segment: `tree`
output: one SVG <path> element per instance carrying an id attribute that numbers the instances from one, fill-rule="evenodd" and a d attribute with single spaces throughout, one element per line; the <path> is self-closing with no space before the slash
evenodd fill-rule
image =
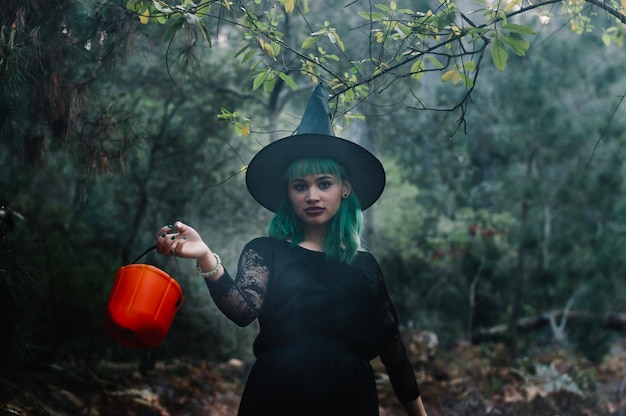
<path id="1" fill-rule="evenodd" d="M 624 120 L 614 118 L 620 111 L 625 80 L 614 75 L 623 64 L 623 59 L 599 47 L 600 39 L 590 34 L 578 38 L 563 31 L 545 38 L 539 36 L 528 57 L 514 61 L 505 74 L 490 68 L 482 74 L 490 80 L 489 87 L 475 91 L 473 108 L 468 112 L 468 138 L 451 138 L 441 127 L 453 121 L 453 113 L 421 113 L 414 119 L 396 111 L 383 117 L 368 117 L 379 151 L 395 157 L 408 183 L 417 188 L 411 202 L 405 200 L 409 193 L 394 197 L 395 207 L 410 206 L 410 211 L 399 212 L 388 207 L 374 213 L 381 216 L 377 241 L 384 241 L 383 253 L 406 253 L 406 241 L 412 241 L 413 258 L 382 257 L 393 287 L 398 287 L 401 316 L 454 338 L 488 327 L 507 321 L 509 328 L 519 318 L 565 307 L 576 292 L 574 308 L 596 312 L 598 317 L 625 307 L 619 278 L 623 256 L 617 253 L 624 236 L 615 234 L 614 222 L 623 211 L 621 199 L 613 197 L 622 191 Z M 567 323 L 571 346 L 582 349 L 583 327 L 579 321 Z M 452 85 L 439 84 L 432 94 L 445 102 L 454 93 Z M 529 337 L 509 331 L 506 338 L 511 346 L 523 347 Z M 595 325 L 594 339 L 608 340 L 600 325 Z M 401 236 L 391 235 L 394 220 L 401 222 Z M 407 91 L 390 90 L 390 95 L 399 101 Z M 389 182 L 394 192 L 400 189 L 391 176 Z M 574 45 L 580 46 L 578 55 L 570 55 Z M 510 305 L 520 305 L 516 315 Z M 415 301 L 405 304 L 400 300 L 409 298 Z"/>
<path id="2" fill-rule="evenodd" d="M 460 85 L 462 91 L 440 109 L 460 112 L 458 127 L 464 127 L 466 111 L 488 52 L 498 71 L 506 68 L 510 52 L 523 57 L 531 44 L 525 39 L 536 32 L 535 27 L 549 24 L 555 4 L 562 4 L 562 11 L 574 32 L 581 34 L 594 29 L 592 16 L 600 11 L 613 17 L 602 37 L 605 43 L 623 44 L 624 31 L 620 23 L 626 23 L 624 5 L 614 0 L 610 2 L 566 2 L 551 0 L 529 4 L 517 0 L 491 5 L 481 1 L 475 10 L 466 10 L 464 2 L 442 1 L 432 8 L 425 4 L 416 9 L 405 8 L 393 0 L 389 4 L 353 2 L 342 10 L 311 11 L 314 5 L 305 0 L 247 1 L 226 2 L 203 0 L 197 4 L 187 0 L 180 2 L 129 0 L 125 5 L 143 23 L 158 23 L 167 25 L 168 29 L 165 39 L 169 41 L 181 30 L 197 27 L 210 45 L 224 24 L 242 31 L 243 46 L 237 54 L 249 66 L 253 79 L 252 90 L 262 88 L 269 94 L 278 83 L 284 82 L 294 89 L 303 82 L 301 78 L 322 79 L 331 86 L 338 109 L 347 122 L 360 115 L 354 113 L 357 104 L 385 91 L 394 83 L 408 81 L 415 94 L 415 109 L 437 109 L 421 100 L 418 90 L 419 82 L 426 73 L 440 73 L 442 81 Z M 310 30 L 305 38 L 285 29 L 293 19 L 301 19 Z M 340 28 L 339 22 L 350 26 Z"/>

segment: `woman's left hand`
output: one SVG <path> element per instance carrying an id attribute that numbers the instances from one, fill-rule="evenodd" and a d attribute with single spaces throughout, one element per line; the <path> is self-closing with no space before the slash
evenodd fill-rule
<path id="1" fill-rule="evenodd" d="M 191 227 L 179 221 L 171 225 L 165 226 L 160 229 L 157 235 L 156 244 L 156 249 L 158 253 L 167 256 L 174 256 L 183 258 L 198 259 L 206 257 L 211 253 L 209 248 L 197 231 Z"/>

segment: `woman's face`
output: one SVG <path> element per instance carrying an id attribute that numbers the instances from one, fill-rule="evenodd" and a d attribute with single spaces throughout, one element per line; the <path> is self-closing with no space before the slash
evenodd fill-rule
<path id="1" fill-rule="evenodd" d="M 297 177 L 289 182 L 288 195 L 294 210 L 298 216 L 303 222 L 308 229 L 326 227 L 328 223 L 335 215 L 338 211 L 343 198 L 347 197 L 351 190 L 350 184 L 346 181 L 342 182 L 334 174 L 312 174 L 301 177 Z"/>

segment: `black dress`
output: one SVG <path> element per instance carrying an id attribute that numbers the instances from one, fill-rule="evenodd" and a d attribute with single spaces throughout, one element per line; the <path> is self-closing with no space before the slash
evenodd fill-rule
<path id="1" fill-rule="evenodd" d="M 369 361 L 379 355 L 385 366 L 397 396 L 402 403 L 419 397 L 419 390 L 398 331 L 397 317 L 387 292 L 379 266 L 371 254 L 361 251 L 351 265 L 327 259 L 324 253 L 311 251 L 274 238 L 264 237 L 250 241 L 241 254 L 237 275 L 234 281 L 227 272 L 217 281 L 208 284 L 212 296 L 219 308 L 238 325 L 244 326 L 259 318 L 260 330 L 254 344 L 254 353 L 257 359 L 249 375 L 240 405 L 239 415 L 322 415 L 361 416 L 378 415 L 377 393 L 373 374 Z"/>

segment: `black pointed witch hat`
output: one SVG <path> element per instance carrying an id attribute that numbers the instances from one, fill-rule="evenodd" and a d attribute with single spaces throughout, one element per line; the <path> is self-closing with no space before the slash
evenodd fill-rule
<path id="1" fill-rule="evenodd" d="M 292 161 L 302 158 L 331 158 L 346 168 L 349 180 L 363 210 L 369 208 L 382 194 L 385 184 L 385 171 L 380 161 L 370 152 L 354 142 L 334 136 L 327 97 L 324 89 L 320 83 L 315 89 L 308 103 L 299 126 L 294 134 L 271 143 L 259 151 L 249 163 L 246 174 L 246 185 L 253 198 L 263 206 L 271 211 L 275 212 L 286 195 L 286 188 L 282 179 L 285 171 Z"/>

